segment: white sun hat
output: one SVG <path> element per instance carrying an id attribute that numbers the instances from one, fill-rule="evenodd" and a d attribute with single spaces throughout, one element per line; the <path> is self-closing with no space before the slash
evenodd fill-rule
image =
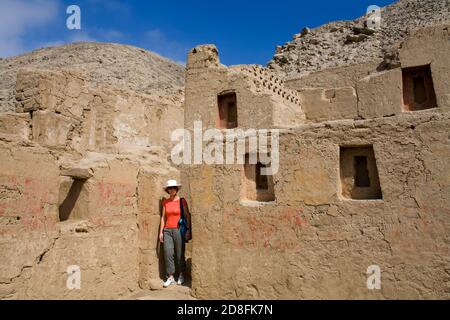
<path id="1" fill-rule="evenodd" d="M 167 190 L 167 188 L 172 187 L 177 187 L 179 188 L 183 185 L 179 184 L 176 180 L 168 180 L 166 183 L 165 187 L 164 185 L 164 190 Z"/>

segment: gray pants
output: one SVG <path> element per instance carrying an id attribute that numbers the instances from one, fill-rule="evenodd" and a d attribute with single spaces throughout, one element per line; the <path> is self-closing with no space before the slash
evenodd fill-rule
<path id="1" fill-rule="evenodd" d="M 166 227 L 163 231 L 163 245 L 164 249 L 165 263 L 167 275 L 171 275 L 175 273 L 176 266 L 178 266 L 180 272 L 184 272 L 186 268 L 185 255 L 185 242 L 182 238 L 181 233 L 179 229 L 166 229 Z"/>

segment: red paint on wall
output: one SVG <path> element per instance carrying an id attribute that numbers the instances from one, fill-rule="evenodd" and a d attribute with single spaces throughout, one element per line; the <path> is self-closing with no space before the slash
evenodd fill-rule
<path id="1" fill-rule="evenodd" d="M 257 248 L 286 251 L 287 250 L 299 250 L 297 238 L 297 233 L 300 228 L 307 227 L 306 219 L 302 217 L 300 208 L 286 207 L 284 208 L 274 208 L 273 211 L 260 214 L 249 213 L 242 210 L 238 214 L 238 208 L 232 208 L 224 211 L 224 228 L 225 240 L 234 246 L 248 248 Z"/>
<path id="2" fill-rule="evenodd" d="M 4 180 L 3 184 L 8 188 L 12 190 L 10 195 L 0 201 L 0 216 L 10 216 L 16 223 L 9 224 L 3 233 L 14 234 L 19 234 L 22 232 L 41 231 L 55 224 L 45 217 L 44 212 L 44 208 L 46 204 L 53 204 L 56 206 L 56 199 L 57 181 L 51 182 L 48 179 L 28 176 L 7 176 Z"/>

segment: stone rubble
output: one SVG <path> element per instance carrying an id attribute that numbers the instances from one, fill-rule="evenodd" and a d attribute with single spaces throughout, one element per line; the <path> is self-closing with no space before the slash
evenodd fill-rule
<path id="1" fill-rule="evenodd" d="M 306 27 L 298 34 L 294 35 L 293 40 L 276 47 L 276 52 L 272 60 L 268 62 L 268 67 L 289 78 L 305 75 L 315 71 L 365 62 L 372 60 L 382 60 L 386 57 L 386 53 L 398 48 L 399 42 L 416 29 L 436 25 L 443 25 L 450 22 L 449 5 L 449 0 L 401 0 L 381 9 L 381 27 L 374 30 L 365 26 L 366 16 L 361 17 L 353 21 L 337 21 L 312 29 Z M 390 64 L 390 62 L 385 62 L 383 66 Z"/>

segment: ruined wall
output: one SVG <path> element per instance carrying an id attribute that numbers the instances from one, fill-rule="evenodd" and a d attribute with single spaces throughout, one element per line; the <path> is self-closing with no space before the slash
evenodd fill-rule
<path id="1" fill-rule="evenodd" d="M 84 183 L 83 189 L 87 190 L 87 197 L 71 199 L 60 191 L 60 171 L 55 159 L 47 150 L 37 146 L 22 146 L 1 143 L 1 182 L 2 196 L 0 200 L 1 213 L 0 238 L 2 259 L 1 268 L 1 298 L 27 299 L 34 298 L 105 298 L 123 295 L 136 288 L 137 278 L 137 266 L 128 262 L 137 260 L 137 231 L 135 215 L 133 209 L 136 205 L 136 181 L 130 181 L 137 169 L 127 162 L 112 161 L 104 168 L 96 170 L 94 178 Z M 64 222 L 60 222 L 60 214 L 63 204 L 72 201 L 82 201 L 84 206 L 83 217 L 70 217 Z M 81 269 L 81 282 L 82 290 L 68 290 L 66 286 L 67 267 L 71 265 L 78 265 Z M 114 170 L 119 164 L 121 171 Z"/>
<path id="2" fill-rule="evenodd" d="M 267 70 L 257 66 L 237 66 L 227 67 L 220 64 L 217 49 L 213 46 L 199 46 L 190 51 L 188 58 L 188 67 L 186 77 L 185 128 L 193 128 L 193 121 L 201 120 L 204 128 L 218 128 L 218 94 L 233 92 L 237 95 L 237 122 L 239 128 L 266 128 L 275 126 L 280 127 L 287 127 L 299 124 L 305 121 L 299 98 L 297 93 L 284 87 L 282 80 Z"/>
<path id="3" fill-rule="evenodd" d="M 363 77 L 370 75 L 380 64 L 381 61 L 361 63 L 343 67 L 331 68 L 312 73 L 299 77 L 291 77 L 286 79 L 285 82 L 286 86 L 292 89 L 297 90 L 301 88 L 316 87 L 355 87 L 357 82 Z"/>
<path id="4" fill-rule="evenodd" d="M 299 92 L 306 119 L 315 122 L 342 119 L 366 119 L 396 115 L 409 110 L 405 106 L 404 91 L 409 90 L 404 85 L 405 72 L 414 67 L 425 67 L 429 66 L 435 93 L 438 98 L 434 106 L 444 112 L 448 110 L 449 67 L 448 53 L 450 49 L 448 26 L 439 26 L 419 30 L 414 33 L 403 42 L 398 52 L 399 60 L 395 68 L 388 70 L 382 70 L 380 61 L 368 62 L 367 63 L 321 71 L 298 78 L 293 78 L 286 80 L 286 86 Z"/>
<path id="5" fill-rule="evenodd" d="M 423 29 L 402 45 L 399 54 L 402 68 L 377 71 L 378 62 L 325 71 L 285 82 L 266 69 L 256 66 L 225 66 L 220 64 L 215 46 L 200 46 L 189 52 L 184 120 L 180 101 L 159 95 L 147 95 L 108 86 L 94 86 L 76 71 L 47 71 L 26 69 L 18 72 L 15 95 L 15 110 L 0 115 L 0 298 L 121 298 L 139 288 L 152 288 L 162 274 L 158 237 L 163 181 L 180 176 L 192 213 L 194 242 L 187 247 L 188 258 L 192 254 L 192 292 L 200 298 L 448 298 L 448 251 L 450 182 L 449 171 L 449 47 L 447 27 Z M 243 165 L 205 165 L 172 167 L 168 160 L 170 132 L 178 128 L 192 129 L 195 120 L 202 120 L 203 129 L 218 127 L 219 95 L 236 94 L 237 128 L 283 128 L 280 143 L 280 171 L 268 181 L 269 195 L 259 198 L 253 173 Z M 435 91 L 437 107 L 422 111 L 405 110 L 405 78 L 403 69 L 428 65 Z M 366 289 L 367 267 L 374 264 L 382 269 L 382 290 L 370 291 Z M 82 291 L 66 289 L 68 265 L 80 265 Z M 305 120 L 322 123 L 305 124 Z M 429 80 L 422 85 L 427 90 Z"/>
<path id="6" fill-rule="evenodd" d="M 159 278 L 158 253 L 155 249 L 160 212 L 156 202 L 149 204 L 162 194 L 162 180 L 179 173 L 167 161 L 171 129 L 180 127 L 183 122 L 180 103 L 165 97 L 146 95 L 110 87 L 95 87 L 86 82 L 82 76 L 72 70 L 59 72 L 25 69 L 18 73 L 16 88 L 16 112 L 0 113 L 0 257 L 0 298 L 7 299 L 29 298 L 71 299 L 126 298 L 136 289 L 149 287 L 149 280 Z M 78 265 L 81 271 L 81 290 L 69 290 L 65 284 L 68 278 L 67 269 L 70 265 Z"/>
<path id="7" fill-rule="evenodd" d="M 358 97 L 358 116 L 362 118 L 373 118 L 396 115 L 402 112 L 403 99 L 402 94 L 402 71 L 400 67 L 395 69 L 379 72 L 361 79 L 357 84 L 356 89 Z"/>
<path id="8" fill-rule="evenodd" d="M 242 165 L 206 166 L 193 166 L 183 174 L 189 182 L 195 239 L 193 250 L 193 293 L 200 298 L 322 299 L 327 298 L 342 299 L 373 299 L 449 298 L 447 287 L 450 278 L 446 271 L 450 260 L 448 241 L 449 230 L 450 168 L 447 160 L 450 156 L 448 129 L 450 124 L 450 117 L 448 113 L 436 115 L 410 114 L 396 117 L 361 121 L 347 121 L 301 126 L 296 129 L 282 131 L 280 139 L 280 171 L 274 176 L 275 202 L 251 202 L 243 200 L 238 191 L 242 189 Z M 358 200 L 345 198 L 340 171 L 340 147 L 358 147 L 372 147 L 378 173 L 382 199 Z M 366 286 L 366 270 L 369 265 L 379 265 L 382 272 L 382 290 L 368 290 Z"/>
<path id="9" fill-rule="evenodd" d="M 92 42 L 76 42 L 58 46 L 52 46 L 31 51 L 17 56 L 0 59 L 0 101 L 0 112 L 15 112 L 15 88 L 18 70 L 24 67 L 46 71 L 55 71 L 59 72 L 64 69 L 71 69 L 83 74 L 83 76 L 90 85 L 97 86 L 105 86 L 129 90 L 139 93 L 151 95 L 163 95 L 182 102 L 185 67 L 175 62 L 142 48 L 116 43 Z"/>
<path id="10" fill-rule="evenodd" d="M 403 43 L 399 51 L 400 60 L 402 64 L 402 68 L 407 68 L 424 65 L 430 65 L 434 87 L 436 94 L 438 107 L 444 111 L 450 110 L 450 95 L 449 91 L 450 77 L 450 58 L 448 54 L 450 50 L 450 25 L 437 27 L 422 29 L 415 32 L 412 37 Z"/>
<path id="11" fill-rule="evenodd" d="M 354 119 L 358 117 L 357 104 L 358 97 L 357 97 L 355 89 L 351 87 L 341 87 L 337 88 L 331 88 L 327 89 L 319 88 L 308 88 L 300 90 L 300 95 L 305 107 L 304 106 L 306 118 L 311 121 L 317 122 L 338 119 Z"/>
<path id="12" fill-rule="evenodd" d="M 267 63 L 270 68 L 289 76 L 293 76 L 305 73 L 362 63 L 382 59 L 393 50 L 397 49 L 400 42 L 416 30 L 432 26 L 450 24 L 449 5 L 448 0 L 398 0 L 387 6 L 380 8 L 379 21 L 376 15 L 361 12 L 362 16 L 354 20 L 335 21 L 313 28 L 304 27 L 299 33 L 294 34 L 292 40 L 278 46 L 272 60 Z"/>
<path id="13" fill-rule="evenodd" d="M 132 91 L 110 87 L 93 87 L 86 83 L 82 76 L 71 70 L 60 72 L 24 69 L 18 72 L 16 88 L 16 112 L 22 114 L 26 112 L 32 113 L 33 119 L 33 126 L 32 139 L 45 146 L 61 148 L 67 151 L 73 151 L 82 153 L 88 150 L 107 150 L 113 146 L 161 146 L 168 148 L 170 141 L 170 131 L 183 125 L 183 119 L 180 102 L 167 97 L 138 94 Z"/>
<path id="14" fill-rule="evenodd" d="M 143 274 L 158 278 L 159 271 L 147 272 L 158 262 L 157 253 L 149 250 L 155 247 L 155 231 L 159 226 L 159 219 L 147 219 L 148 208 L 146 204 L 153 194 L 161 194 L 161 180 L 157 180 L 159 185 L 145 183 L 150 169 L 157 178 L 165 172 L 175 174 L 163 160 L 162 151 L 147 149 L 140 154 L 126 153 L 108 155 L 96 153 L 90 154 L 79 162 L 79 167 L 88 168 L 92 176 L 87 181 L 63 176 L 57 161 L 48 150 L 36 145 L 25 146 L 2 142 L 1 147 L 0 191 L 0 251 L 2 256 L 0 290 L 1 298 L 48 298 L 52 299 L 67 298 L 111 298 L 126 297 L 138 288 L 138 280 Z M 66 286 L 67 268 L 71 265 L 78 265 L 81 270 L 81 290 L 68 290 Z M 150 211 L 153 216 L 159 215 L 159 211 Z M 146 257 L 147 264 L 139 264 Z"/>
<path id="15" fill-rule="evenodd" d="M 449 298 L 447 287 L 450 280 L 447 270 L 450 258 L 448 245 L 450 184 L 448 159 L 450 155 L 448 130 L 450 122 L 447 104 L 449 78 L 448 65 L 449 40 L 446 26 L 421 30 L 402 45 L 399 54 L 401 67 L 381 70 L 378 62 L 324 71 L 284 83 L 287 87 L 299 91 L 301 107 L 310 123 L 298 122 L 280 132 L 280 169 L 266 184 L 271 197 L 259 197 L 256 169 L 245 164 L 209 165 L 192 165 L 182 169 L 182 179 L 186 183 L 193 213 L 193 232 L 196 236 L 192 251 L 192 286 L 194 295 L 199 298 L 320 299 L 329 298 L 358 299 L 412 299 Z M 217 89 L 225 82 L 229 88 L 228 76 L 236 67 L 226 69 L 218 64 L 217 56 L 201 50 L 212 47 L 198 47 L 193 50 L 201 55 L 188 62 L 186 89 L 186 128 L 192 128 L 192 120 L 197 119 L 213 125 L 211 114 Z M 367 268 L 372 265 L 380 266 L 382 273 L 382 290 L 367 290 Z M 257 117 L 261 104 L 257 94 L 243 106 Z M 276 121 L 256 122 L 252 128 L 276 129 Z M 429 77 L 433 81 L 436 105 L 432 105 Z M 411 109 L 405 98 L 414 100 L 421 108 Z M 416 89 L 409 93 L 404 83 Z M 248 123 L 238 123 L 238 128 L 246 128 Z M 246 67 L 238 66 L 245 74 Z"/>

